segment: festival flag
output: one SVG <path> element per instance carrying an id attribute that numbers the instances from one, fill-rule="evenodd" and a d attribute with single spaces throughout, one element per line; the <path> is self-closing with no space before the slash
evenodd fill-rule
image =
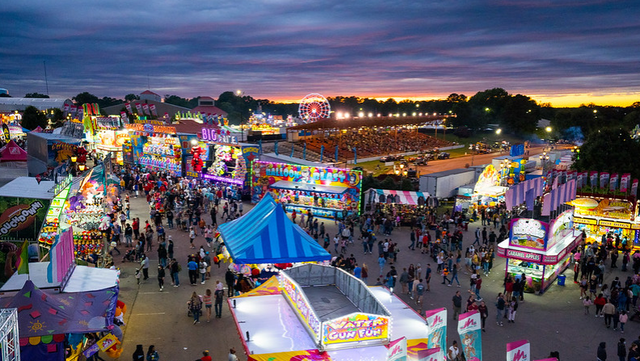
<path id="1" fill-rule="evenodd" d="M 321 145 L 320 160 L 321 164 L 323 160 L 324 146 L 324 145 Z"/>
<path id="2" fill-rule="evenodd" d="M 529 189 L 526 193 L 526 202 L 527 210 L 532 211 L 534 210 L 534 206 L 535 200 L 534 191 L 533 189 Z"/>
<path id="3" fill-rule="evenodd" d="M 508 189 L 505 194 L 505 203 L 507 210 L 512 210 L 514 206 L 514 192 L 513 187 L 512 187 Z"/>
<path id="4" fill-rule="evenodd" d="M 577 172 L 574 170 L 570 170 L 572 171 L 567 171 L 566 176 L 566 181 L 569 182 L 571 180 L 576 178 L 576 176 Z"/>
<path id="5" fill-rule="evenodd" d="M 631 179 L 631 174 L 629 173 L 625 173 L 624 175 L 623 173 L 620 179 L 620 192 L 624 193 L 626 194 L 628 190 L 630 181 Z"/>
<path id="6" fill-rule="evenodd" d="M 600 174 L 600 189 L 606 191 L 608 187 L 609 183 L 609 179 L 610 175 L 608 172 L 603 172 L 601 173 Z"/>
<path id="7" fill-rule="evenodd" d="M 64 104 L 63 111 L 64 113 L 68 113 L 70 109 L 70 105 L 68 104 Z"/>
<path id="8" fill-rule="evenodd" d="M 576 184 L 578 189 L 580 189 L 582 188 L 583 180 L 583 173 L 578 171 L 576 179 L 577 180 L 577 184 Z"/>
<path id="9" fill-rule="evenodd" d="M 446 349 L 447 345 L 446 331 L 447 325 L 447 312 L 446 308 L 438 308 L 440 309 L 428 310 L 425 313 L 425 317 L 428 329 L 427 334 L 428 341 L 427 346 L 429 348 L 437 348 Z"/>
<path id="10" fill-rule="evenodd" d="M 77 112 L 78 107 L 74 105 L 71 105 L 70 108 L 70 114 L 74 117 Z"/>
<path id="11" fill-rule="evenodd" d="M 599 179 L 597 171 L 591 171 L 590 174 L 590 186 L 593 193 L 598 187 L 598 179 Z"/>
<path id="12" fill-rule="evenodd" d="M 407 361 L 407 340 L 405 336 L 396 340 L 390 342 L 390 343 L 384 346 L 387 348 L 387 361 Z"/>
<path id="13" fill-rule="evenodd" d="M 553 192 L 548 192 L 550 193 L 545 194 L 543 200 L 543 205 L 541 215 L 546 216 L 550 216 L 551 206 L 553 202 L 552 196 L 553 198 Z"/>
<path id="14" fill-rule="evenodd" d="M 121 112 L 121 117 L 123 124 L 129 124 L 129 119 L 128 121 L 127 113 L 125 112 Z"/>
<path id="15" fill-rule="evenodd" d="M 619 177 L 619 175 L 618 173 L 614 173 L 612 174 L 611 174 L 609 182 L 610 186 L 609 190 L 610 190 L 611 193 L 615 192 L 617 189 L 617 185 Z"/>
<path id="16" fill-rule="evenodd" d="M 151 104 L 149 107 L 149 109 L 152 115 L 157 117 L 156 106 L 155 104 Z"/>
<path id="17" fill-rule="evenodd" d="M 464 356 L 467 361 L 482 361 L 481 323 L 480 313 L 476 310 L 459 315 L 458 327 L 458 331 L 463 347 Z"/>
<path id="18" fill-rule="evenodd" d="M 28 262 L 28 245 L 29 247 L 28 241 L 24 241 L 24 242 L 20 248 L 19 248 L 15 265 L 18 274 L 25 274 L 29 273 Z"/>
<path id="19" fill-rule="evenodd" d="M 142 108 L 141 104 L 139 103 L 135 103 L 136 110 L 138 115 L 143 115 Z"/>
<path id="20" fill-rule="evenodd" d="M 554 190 L 558 187 L 559 177 L 557 173 L 558 172 L 554 172 L 554 177 L 552 185 L 552 190 Z"/>
<path id="21" fill-rule="evenodd" d="M 638 185 L 638 179 L 634 179 L 631 184 L 631 188 L 630 195 L 634 197 L 638 196 L 637 195 Z"/>
<path id="22" fill-rule="evenodd" d="M 127 109 L 128 114 L 133 114 L 132 110 L 131 103 L 126 103 L 125 105 L 126 111 Z"/>
<path id="23" fill-rule="evenodd" d="M 149 105 L 145 103 L 145 104 L 142 105 L 143 111 L 145 115 L 150 115 L 149 106 Z"/>
<path id="24" fill-rule="evenodd" d="M 506 348 L 507 349 L 506 358 L 507 361 L 526 361 L 530 360 L 530 345 L 529 341 L 525 340 L 515 341 L 516 342 L 507 343 Z"/>
<path id="25" fill-rule="evenodd" d="M 428 350 L 422 350 L 418 352 L 418 361 L 445 361 L 446 359 L 445 354 L 443 349 L 439 347 L 435 347 L 437 348 L 426 349 Z"/>

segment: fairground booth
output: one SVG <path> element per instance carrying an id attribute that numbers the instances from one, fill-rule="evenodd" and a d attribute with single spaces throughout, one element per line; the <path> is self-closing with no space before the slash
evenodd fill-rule
<path id="1" fill-rule="evenodd" d="M 410 360 L 417 360 L 417 352 L 428 348 L 429 327 L 423 318 L 394 294 L 384 287 L 368 287 L 360 280 L 338 268 L 313 264 L 304 264 L 281 272 L 279 276 L 279 288 L 267 283 L 243 296 L 232 298 L 228 302 L 249 359 L 254 361 L 301 359 L 347 361 L 363 361 L 386 360 L 390 351 L 385 346 L 394 340 L 404 338 Z"/>
<path id="2" fill-rule="evenodd" d="M 258 147 L 252 144 L 239 143 L 238 136 L 229 131 L 218 127 L 204 126 L 197 135 L 180 135 L 185 153 L 185 176 L 204 179 L 212 182 L 238 186 L 247 192 L 249 191 L 251 162 L 258 157 Z"/>
<path id="3" fill-rule="evenodd" d="M 623 248 L 640 246 L 639 237 L 640 224 L 638 220 L 637 193 L 638 180 L 631 180 L 630 174 L 615 174 L 592 172 L 582 172 L 577 175 L 577 198 L 571 203 L 575 208 L 575 215 L 574 224 L 575 228 L 585 232 L 587 236 L 586 243 L 600 243 L 603 235 L 619 236 L 621 240 L 619 247 Z"/>
<path id="4" fill-rule="evenodd" d="M 125 126 L 130 135 L 130 143 L 123 144 L 124 156 L 125 162 L 131 162 L 149 170 L 165 172 L 175 177 L 182 177 L 182 151 L 180 142 L 177 136 L 175 127 L 163 125 L 165 123 L 158 121 L 147 121 L 147 123 L 143 123 L 126 124 Z"/>
<path id="5" fill-rule="evenodd" d="M 580 231 L 573 229 L 573 210 L 569 209 L 557 216 L 550 224 L 542 221 L 530 218 L 520 218 L 511 220 L 509 238 L 498 245 L 498 256 L 507 258 L 505 273 L 513 275 L 514 279 L 519 278 L 524 274 L 526 278 L 525 292 L 543 293 L 553 282 L 569 265 L 571 256 L 571 251 L 582 242 L 582 236 Z"/>
<path id="6" fill-rule="evenodd" d="M 123 165 L 123 146 L 129 138 L 129 134 L 128 130 L 124 128 L 120 117 L 91 117 L 90 126 L 87 130 L 86 134 L 86 138 L 98 154 L 105 155 L 109 153 L 112 155 L 112 159 L 118 164 Z"/>
<path id="7" fill-rule="evenodd" d="M 493 207 L 498 205 L 498 203 L 504 201 L 504 196 L 508 187 L 501 185 L 501 180 L 505 179 L 501 172 L 504 173 L 504 170 L 498 171 L 493 165 L 489 164 L 480 175 L 474 187 L 473 193 L 471 197 L 473 206 L 478 209 L 485 207 Z"/>
<path id="8" fill-rule="evenodd" d="M 420 192 L 393 190 L 377 189 L 371 188 L 365 192 L 365 211 L 379 211 L 388 214 L 394 214 L 400 216 L 402 225 L 408 226 L 413 224 L 413 220 L 415 220 L 429 204 L 430 196 L 428 192 Z"/>
<path id="9" fill-rule="evenodd" d="M 273 199 L 282 204 L 288 212 L 310 213 L 316 216 L 331 218 L 343 218 L 347 215 L 359 213 L 361 196 L 362 172 L 356 170 L 309 166 L 258 161 L 254 161 L 252 167 L 252 202 L 258 202 L 266 193 L 271 193 Z"/>

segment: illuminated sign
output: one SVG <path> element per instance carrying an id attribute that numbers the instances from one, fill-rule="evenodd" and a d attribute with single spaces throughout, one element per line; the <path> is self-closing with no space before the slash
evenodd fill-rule
<path id="1" fill-rule="evenodd" d="M 143 124 L 138 123 L 134 124 L 126 124 L 125 127 L 130 130 L 151 133 L 176 134 L 176 128 L 171 126 L 164 126 L 148 124 Z"/>
<path id="2" fill-rule="evenodd" d="M 331 344 L 366 341 L 371 340 L 380 340 L 387 339 L 389 335 L 389 317 L 372 315 L 360 313 L 355 313 L 350 315 L 323 323 L 322 343 L 326 345 Z"/>
<path id="3" fill-rule="evenodd" d="M 521 218 L 512 221 L 511 226 L 510 244 L 515 246 L 524 247 L 540 250 L 545 250 L 547 241 L 547 230 L 548 226 L 546 223 L 538 221 L 534 219 Z"/>
<path id="4" fill-rule="evenodd" d="M 507 249 L 506 252 L 506 256 L 509 258 L 513 258 L 526 261 L 530 261 L 538 263 L 541 262 L 542 256 L 542 255 L 517 250 Z"/>
<path id="5" fill-rule="evenodd" d="M 220 132 L 220 129 L 208 128 L 202 128 L 201 135 L 201 139 L 205 141 L 209 141 L 219 143 L 234 144 L 238 144 L 238 140 L 237 136 L 230 135 L 225 131 Z M 220 134 L 224 132 L 226 134 Z"/>
<path id="6" fill-rule="evenodd" d="M 591 225 L 595 225 L 597 224 L 597 220 L 593 219 L 581 218 L 574 218 L 574 223 L 581 224 Z"/>
<path id="7" fill-rule="evenodd" d="M 612 221 L 600 220 L 599 223 L 600 226 L 604 226 L 616 228 L 628 229 L 631 228 L 631 224 L 627 223 L 617 222 Z"/>

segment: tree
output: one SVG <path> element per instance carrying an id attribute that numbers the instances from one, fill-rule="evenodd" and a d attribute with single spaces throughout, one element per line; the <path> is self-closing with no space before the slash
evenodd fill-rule
<path id="1" fill-rule="evenodd" d="M 51 118 L 52 127 L 55 128 L 63 127 L 65 118 L 64 117 L 64 113 L 58 108 L 54 108 L 53 110 L 53 114 Z"/>
<path id="2" fill-rule="evenodd" d="M 33 106 L 26 107 L 22 117 L 22 121 L 21 123 L 24 128 L 31 130 L 35 129 L 39 126 L 42 128 L 46 128 L 48 121 L 47 117 L 44 113 Z"/>
<path id="3" fill-rule="evenodd" d="M 581 171 L 606 171 L 614 173 L 631 173 L 634 178 L 640 178 L 640 170 L 632 160 L 637 158 L 640 153 L 640 144 L 636 141 L 632 139 L 630 133 L 626 129 L 619 127 L 610 127 L 596 130 L 590 133 L 580 150 L 579 158 L 573 164 L 574 169 Z"/>
<path id="4" fill-rule="evenodd" d="M 176 95 L 165 95 L 165 103 L 167 103 L 187 108 L 189 107 L 189 100 L 185 98 L 180 97 Z"/>
<path id="5" fill-rule="evenodd" d="M 131 93 L 126 95 L 125 94 L 124 100 L 125 98 L 125 101 L 129 102 L 137 100 L 139 100 L 139 96 L 135 94 Z"/>
<path id="6" fill-rule="evenodd" d="M 534 133 L 537 127 L 537 123 L 540 114 L 539 107 L 536 102 L 527 96 L 518 94 L 508 98 L 504 107 L 503 120 L 503 126 L 514 133 L 522 135 Z"/>
<path id="7" fill-rule="evenodd" d="M 506 105 L 509 95 L 507 91 L 501 88 L 495 88 L 482 91 L 477 93 L 469 99 L 468 103 L 471 105 L 472 111 L 471 128 L 478 129 L 482 128 L 489 124 L 497 124 L 502 125 L 503 123 L 504 109 Z"/>
<path id="8" fill-rule="evenodd" d="M 24 98 L 50 98 L 49 95 L 41 94 L 36 92 L 34 93 L 29 93 L 25 94 Z"/>
<path id="9" fill-rule="evenodd" d="M 88 103 L 98 103 L 99 98 L 96 96 L 92 94 L 87 92 L 83 92 L 75 96 L 73 99 L 76 103 L 80 105 Z"/>

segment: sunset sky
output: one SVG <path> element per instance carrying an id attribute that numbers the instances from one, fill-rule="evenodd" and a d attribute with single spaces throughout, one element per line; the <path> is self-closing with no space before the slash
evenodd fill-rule
<path id="1" fill-rule="evenodd" d="M 175 94 L 184 97 L 207 95 L 216 97 L 224 91 L 239 89 L 255 98 L 296 101 L 310 93 L 361 97 L 426 99 L 443 98 L 454 92 L 470 96 L 485 89 L 501 87 L 514 94 L 520 93 L 557 106 L 573 106 L 591 102 L 601 105 L 628 105 L 640 99 L 640 3 L 636 0 L 434 0 L 412 1 L 344 0 L 273 0 L 159 1 L 119 0 L 100 2 L 25 0 L 4 2 L 0 10 L 0 86 L 18 98 L 29 92 L 46 93 L 43 61 L 46 65 L 50 96 L 70 98 L 83 91 L 120 98 L 129 93 L 140 93 L 148 88 L 162 95 Z"/>

